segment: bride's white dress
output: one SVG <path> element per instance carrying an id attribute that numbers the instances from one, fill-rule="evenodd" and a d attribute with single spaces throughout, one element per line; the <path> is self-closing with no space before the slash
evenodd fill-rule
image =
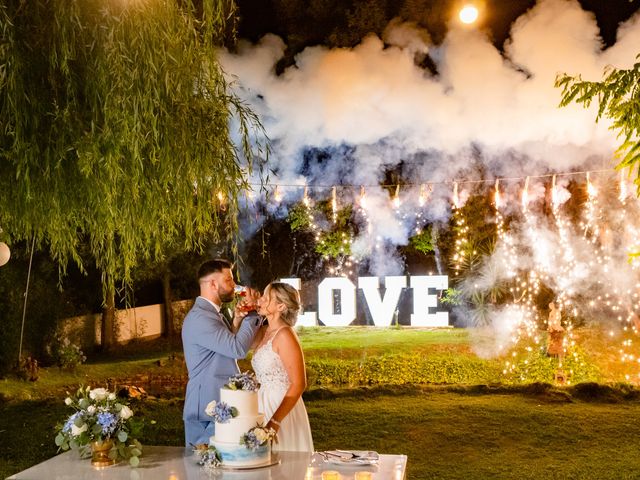
<path id="1" fill-rule="evenodd" d="M 272 344 L 273 338 L 255 351 L 251 363 L 260 386 L 258 393 L 259 409 L 265 416 L 265 423 L 269 420 L 280 405 L 290 385 L 288 376 L 281 359 L 277 353 L 273 351 Z M 299 398 L 293 409 L 289 413 L 281 422 L 278 434 L 278 443 L 273 445 L 273 450 L 288 451 L 305 451 L 310 452 L 314 451 L 310 426 L 307 413 L 302 398 Z"/>

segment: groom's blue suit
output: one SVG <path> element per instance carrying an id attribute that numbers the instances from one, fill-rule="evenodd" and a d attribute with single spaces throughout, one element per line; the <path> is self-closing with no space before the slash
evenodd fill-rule
<path id="1" fill-rule="evenodd" d="M 194 305 L 185 318 L 182 328 L 182 337 L 184 353 L 189 376 L 186 392 L 183 414 L 186 446 L 209 442 L 209 437 L 214 434 L 214 421 L 205 412 L 206 405 L 213 400 L 219 400 L 219 390 L 230 377 L 240 372 L 236 360 L 244 358 L 249 350 L 258 327 L 256 323 L 256 314 L 251 314 L 245 318 L 236 334 L 231 332 L 224 320 L 213 305 L 202 297 L 198 297 Z"/>

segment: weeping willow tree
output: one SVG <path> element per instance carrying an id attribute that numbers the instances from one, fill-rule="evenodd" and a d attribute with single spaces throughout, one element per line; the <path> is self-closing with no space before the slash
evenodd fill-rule
<path id="1" fill-rule="evenodd" d="M 205 236 L 232 238 L 237 229 L 238 196 L 247 186 L 248 174 L 264 162 L 266 140 L 257 117 L 235 96 L 216 59 L 216 48 L 234 16 L 233 4 L 225 0 L 206 0 L 197 8 L 188 0 L 10 0 L 0 5 L 0 227 L 9 243 L 26 240 L 48 250 L 63 270 L 70 260 L 83 267 L 82 246 L 86 246 L 102 274 L 104 299 L 112 309 L 115 286 L 130 279 L 131 268 L 140 260 L 159 258 L 166 244 L 179 241 L 186 249 L 198 249 Z M 109 347 L 114 340 L 109 324 L 102 345 Z"/>
<path id="2" fill-rule="evenodd" d="M 562 89 L 562 97 L 560 105 L 565 106 L 575 102 L 581 104 L 587 109 L 595 99 L 598 105 L 596 121 L 604 117 L 609 118 L 612 122 L 611 129 L 617 132 L 621 142 L 617 151 L 620 161 L 618 165 L 619 169 L 627 168 L 631 171 L 637 169 L 635 182 L 640 194 L 640 54 L 636 62 L 631 69 L 618 69 L 611 67 L 606 68 L 602 81 L 584 81 L 581 76 L 559 75 L 556 79 L 555 86 Z"/>

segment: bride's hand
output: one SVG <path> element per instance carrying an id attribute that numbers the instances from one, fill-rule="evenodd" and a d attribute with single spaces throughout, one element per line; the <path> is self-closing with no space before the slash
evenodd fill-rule
<path id="1" fill-rule="evenodd" d="M 279 422 L 277 422 L 270 420 L 265 427 L 270 428 L 276 432 L 276 434 L 277 434 L 280 428 L 280 426 Z M 277 442 L 277 436 L 276 438 L 276 444 Z"/>

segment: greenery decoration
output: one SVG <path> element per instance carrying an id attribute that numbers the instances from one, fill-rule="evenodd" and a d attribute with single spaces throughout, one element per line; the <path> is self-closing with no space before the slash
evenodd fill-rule
<path id="1" fill-rule="evenodd" d="M 431 231 L 428 227 L 427 229 L 422 230 L 414 236 L 410 237 L 409 241 L 410 245 L 418 251 L 424 254 L 430 253 L 434 251 L 434 240 Z"/>
<path id="2" fill-rule="evenodd" d="M 167 242 L 176 241 L 185 249 L 198 249 L 204 237 L 235 238 L 238 193 L 248 188 L 247 175 L 267 158 L 266 138 L 257 117 L 237 98 L 216 59 L 217 41 L 227 35 L 233 15 L 232 1 L 216 0 L 195 5 L 189 0 L 99 1 L 36 0 L 4 3 L 0 8 L 0 141 L 0 205 L 0 223 L 13 242 L 35 238 L 38 247 L 48 249 L 63 271 L 71 259 L 84 268 L 80 248 L 84 243 L 102 274 L 105 297 L 113 293 L 116 280 L 129 280 L 131 268 L 142 258 L 160 258 Z"/>
<path id="3" fill-rule="evenodd" d="M 619 146 L 617 153 L 621 160 L 617 168 L 629 168 L 638 167 L 640 162 L 640 90 L 638 86 L 640 82 L 640 54 L 636 62 L 631 69 L 617 69 L 610 66 L 605 69 L 602 81 L 583 81 L 580 75 L 572 76 L 565 73 L 556 77 L 555 86 L 562 89 L 562 98 L 559 106 L 566 106 L 574 102 L 581 104 L 587 109 L 591 103 L 595 99 L 598 104 L 597 121 L 604 116 L 612 120 L 611 129 L 618 132 L 618 138 L 622 138 L 622 142 Z M 635 183 L 640 187 L 638 178 Z M 640 176 L 640 170 L 637 175 Z"/>

